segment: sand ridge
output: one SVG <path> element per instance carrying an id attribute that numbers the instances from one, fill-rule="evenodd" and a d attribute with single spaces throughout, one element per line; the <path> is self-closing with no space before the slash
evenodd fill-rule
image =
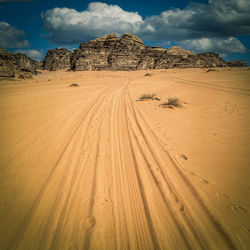
<path id="1" fill-rule="evenodd" d="M 249 245 L 249 167 L 249 143 L 250 139 L 249 122 L 250 86 L 248 82 L 250 71 L 246 69 L 230 69 L 224 68 L 210 73 L 203 69 L 181 69 L 126 72 L 52 72 L 44 71 L 33 79 L 14 82 L 1 82 L 0 89 L 1 168 L 0 185 L 0 249 L 246 249 Z M 178 96 L 183 102 L 183 108 L 170 110 L 158 106 L 169 96 Z M 139 96 L 145 93 L 155 93 L 162 101 L 137 102 Z M 73 83 L 77 83 L 79 87 L 68 87 Z M 150 77 L 144 77 L 146 72 L 152 73 Z"/>

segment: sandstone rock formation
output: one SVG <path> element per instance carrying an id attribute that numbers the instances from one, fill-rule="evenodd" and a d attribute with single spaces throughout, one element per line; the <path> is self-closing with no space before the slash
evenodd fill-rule
<path id="1" fill-rule="evenodd" d="M 246 67 L 247 65 L 245 61 L 239 60 L 234 60 L 226 62 L 228 67 Z"/>
<path id="2" fill-rule="evenodd" d="M 173 46 L 173 47 L 166 49 L 166 53 L 169 55 L 171 55 L 182 56 L 186 58 L 189 55 L 193 55 L 194 57 L 195 53 L 189 50 L 185 50 L 182 48 L 177 46 Z"/>
<path id="3" fill-rule="evenodd" d="M 6 49 L 0 48 L 0 77 L 11 78 L 15 78 L 13 77 L 20 78 L 31 78 L 32 74 L 36 74 L 37 73 L 38 65 L 39 63 L 33 60 L 24 54 L 20 53 L 16 54 L 12 53 Z"/>
<path id="4" fill-rule="evenodd" d="M 229 65 L 217 54 L 212 52 L 202 53 L 197 55 L 193 52 L 176 46 L 166 49 L 156 46 L 150 47 L 145 45 L 140 38 L 132 34 L 126 33 L 119 39 L 114 33 L 91 41 L 82 43 L 73 53 L 65 49 L 57 49 L 48 51 L 48 52 L 42 63 L 42 68 L 44 69 L 53 70 L 67 68 L 77 71 L 96 70 L 128 70 L 151 69 L 164 69 L 177 67 L 181 68 L 200 67 L 224 67 Z M 236 65 L 236 63 L 231 63 L 231 65 Z"/>
<path id="5" fill-rule="evenodd" d="M 60 49 L 56 49 L 50 50 L 48 51 L 45 57 L 41 63 L 41 68 L 47 70 L 53 71 L 59 69 L 63 69 L 72 67 L 71 66 L 71 61 L 70 63 L 72 52 L 68 50 L 63 48 L 58 48 Z"/>
<path id="6" fill-rule="evenodd" d="M 7 50 L 0 48 L 0 76 L 3 77 L 7 77 L 7 78 L 11 77 L 15 77 L 16 67 L 16 60 L 15 55 Z"/>

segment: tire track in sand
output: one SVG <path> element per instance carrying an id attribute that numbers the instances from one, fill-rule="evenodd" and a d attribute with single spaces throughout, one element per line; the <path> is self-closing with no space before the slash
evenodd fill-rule
<path id="1" fill-rule="evenodd" d="M 66 151 L 68 147 L 74 138 L 75 137 L 77 137 L 77 134 L 86 118 L 91 112 L 95 112 L 97 108 L 101 105 L 104 98 L 104 93 L 108 93 L 108 90 L 111 88 L 109 87 L 104 90 L 101 95 L 100 95 L 95 99 L 94 104 L 83 117 L 73 131 L 70 136 L 68 142 L 64 145 L 63 149 L 47 177 L 40 190 L 32 205 L 24 218 L 21 223 L 21 227 L 17 230 L 9 244 L 7 248 L 8 249 L 16 249 L 16 248 L 21 240 L 26 230 L 26 229 L 30 223 L 37 208 L 49 183 L 54 173 L 57 169 L 58 165 Z"/>
<path id="2" fill-rule="evenodd" d="M 141 136 L 144 140 L 148 148 L 156 162 L 159 167 L 159 160 L 157 160 L 158 157 L 156 152 L 160 152 L 163 151 L 164 153 L 171 162 L 171 166 L 174 168 L 177 173 L 176 177 L 178 177 L 184 183 L 191 194 L 194 201 L 198 204 L 199 208 L 202 212 L 202 214 L 206 216 L 211 225 L 214 231 L 216 231 L 219 236 L 221 240 L 220 244 L 226 245 L 228 249 L 237 249 L 233 241 L 229 235 L 225 230 L 221 224 L 206 206 L 204 202 L 198 192 L 191 183 L 178 166 L 177 162 L 173 158 L 169 152 L 165 147 L 163 143 L 156 135 L 145 120 L 142 114 L 139 110 L 135 110 L 131 97 L 128 92 L 129 105 L 132 109 L 133 115 L 138 128 L 141 134 Z M 177 189 L 175 186 L 173 180 L 170 184 L 169 181 L 171 176 L 167 177 L 164 165 L 163 163 L 160 168 L 163 175 L 164 180 L 172 191 Z M 202 238 L 197 238 L 198 236 L 199 228 L 195 229 L 198 230 L 195 233 L 194 229 L 190 229 L 196 234 L 196 240 L 201 240 L 200 243 L 203 242 L 202 245 L 206 244 L 205 247 L 209 247 L 210 243 L 212 242 L 205 238 L 209 238 L 207 234 L 202 236 Z M 194 215 L 189 213 L 185 220 L 191 219 Z M 178 194 L 177 194 L 175 190 L 175 196 L 179 199 L 182 197 Z M 155 138 L 150 140 L 150 136 Z M 189 221 L 188 223 L 189 227 L 191 224 Z M 141 137 L 138 134 L 137 137 Z"/>

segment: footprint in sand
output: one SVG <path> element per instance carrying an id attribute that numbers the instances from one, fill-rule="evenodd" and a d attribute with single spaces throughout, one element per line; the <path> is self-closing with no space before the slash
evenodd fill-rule
<path id="1" fill-rule="evenodd" d="M 246 234 L 250 233 L 250 228 L 241 227 L 240 230 L 242 233 Z"/>
<path id="2" fill-rule="evenodd" d="M 180 211 L 183 212 L 184 210 L 184 205 L 181 205 L 180 207 Z"/>
<path id="3" fill-rule="evenodd" d="M 95 226 L 96 222 L 95 218 L 94 217 L 91 217 L 87 218 L 86 222 L 86 226 L 87 228 L 91 228 Z"/>
<path id="4" fill-rule="evenodd" d="M 243 215 L 248 213 L 246 208 L 243 207 L 239 205 L 232 205 L 231 208 L 232 212 L 242 214 Z"/>
<path id="5" fill-rule="evenodd" d="M 199 183 L 204 184 L 209 184 L 209 181 L 201 178 L 199 178 L 198 181 Z"/>
<path id="6" fill-rule="evenodd" d="M 225 199 L 229 197 L 225 194 L 223 193 L 216 192 L 216 196 L 219 198 L 225 198 Z"/>

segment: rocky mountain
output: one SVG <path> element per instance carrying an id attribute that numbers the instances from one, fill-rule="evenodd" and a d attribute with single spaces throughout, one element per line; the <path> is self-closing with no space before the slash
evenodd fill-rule
<path id="1" fill-rule="evenodd" d="M 247 63 L 245 61 L 241 60 L 231 60 L 233 61 L 228 61 L 227 64 L 228 67 L 246 67 L 247 65 Z"/>
<path id="2" fill-rule="evenodd" d="M 190 50 L 186 50 L 180 47 L 176 46 L 166 49 L 156 46 L 150 47 L 144 44 L 140 38 L 132 34 L 126 33 L 120 39 L 114 33 L 91 41 L 80 44 L 79 48 L 72 52 L 63 48 L 49 50 L 41 63 L 39 64 L 23 54 L 14 54 L 4 49 L 0 49 L 0 76 L 5 77 L 31 77 L 32 74 L 36 73 L 36 69 L 39 68 L 51 71 L 61 69 L 66 69 L 78 71 L 99 70 L 132 70 L 177 68 L 192 68 L 227 67 L 242 67 L 247 65 L 244 61 L 237 61 L 225 62 L 218 54 L 211 52 L 196 54 Z"/>
<path id="3" fill-rule="evenodd" d="M 71 67 L 71 61 L 70 61 L 72 54 L 72 52 L 68 50 L 63 48 L 61 48 L 57 49 L 49 50 L 40 65 L 42 69 L 48 70 L 52 71 L 60 69 L 69 68 Z"/>
<path id="4" fill-rule="evenodd" d="M 42 63 L 42 69 L 54 70 L 66 68 L 77 71 L 98 70 L 129 70 L 152 69 L 164 69 L 178 67 L 183 68 L 201 67 L 199 68 L 208 67 L 245 66 L 245 64 L 241 62 L 226 62 L 217 54 L 212 52 L 202 53 L 197 55 L 193 52 L 176 46 L 166 49 L 156 46 L 150 47 L 145 45 L 140 38 L 132 34 L 126 33 L 119 39 L 114 33 L 91 41 L 82 43 L 73 53 L 65 49 L 56 49 L 48 51 L 48 52 Z"/>
<path id="5" fill-rule="evenodd" d="M 146 46 L 139 37 L 131 34 L 125 34 L 119 39 L 115 34 L 111 34 L 104 37 L 80 44 L 79 49 L 75 50 L 71 58 L 71 70 L 128 70 L 151 69 L 162 69 L 178 67 L 184 68 L 197 67 L 222 67 L 227 66 L 226 62 L 215 53 L 204 53 L 196 55 L 194 52 L 176 46 L 166 49 L 156 46 L 152 47 Z"/>
<path id="6" fill-rule="evenodd" d="M 32 78 L 32 74 L 36 74 L 39 66 L 38 62 L 33 60 L 24 54 L 20 53 L 16 54 L 12 53 L 6 49 L 0 48 L 0 77 L 12 78 L 16 77 L 17 78 Z"/>

